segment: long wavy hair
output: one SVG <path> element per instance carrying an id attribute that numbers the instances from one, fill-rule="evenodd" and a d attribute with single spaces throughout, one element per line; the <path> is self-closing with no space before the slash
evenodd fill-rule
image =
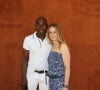
<path id="1" fill-rule="evenodd" d="M 51 39 L 50 40 L 49 29 L 52 27 L 56 28 L 56 29 L 58 36 L 59 47 L 59 49 L 62 43 L 66 43 L 61 32 L 59 25 L 55 23 L 51 24 L 50 24 L 47 31 L 47 36 L 50 44 L 54 44 L 53 43 Z"/>

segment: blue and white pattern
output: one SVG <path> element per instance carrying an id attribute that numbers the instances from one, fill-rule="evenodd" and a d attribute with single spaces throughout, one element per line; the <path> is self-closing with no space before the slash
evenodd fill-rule
<path id="1" fill-rule="evenodd" d="M 53 75 L 59 76 L 61 77 L 54 78 L 50 77 L 49 82 L 50 80 L 50 90 L 62 90 L 62 88 L 64 84 L 64 71 L 65 73 L 64 69 L 65 71 L 64 64 L 62 58 L 62 54 L 58 52 L 52 51 L 51 50 L 49 57 L 48 55 L 48 59 L 49 69 L 48 74 L 52 76 Z"/>

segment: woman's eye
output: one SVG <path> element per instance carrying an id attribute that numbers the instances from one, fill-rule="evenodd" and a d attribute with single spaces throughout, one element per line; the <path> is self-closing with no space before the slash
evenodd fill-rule
<path id="1" fill-rule="evenodd" d="M 52 32 L 49 32 L 50 35 Z"/>

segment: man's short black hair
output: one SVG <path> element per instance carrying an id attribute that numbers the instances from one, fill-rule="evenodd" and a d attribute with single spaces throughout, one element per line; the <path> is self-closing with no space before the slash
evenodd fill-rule
<path id="1" fill-rule="evenodd" d="M 37 20 L 43 19 L 47 24 L 47 19 L 44 17 L 39 17 L 36 19 L 36 23 L 39 21 Z"/>
<path id="2" fill-rule="evenodd" d="M 36 26 L 37 24 L 40 19 L 44 20 L 45 23 L 47 28 L 48 28 L 48 23 L 46 18 L 41 16 L 37 18 L 35 24 Z"/>

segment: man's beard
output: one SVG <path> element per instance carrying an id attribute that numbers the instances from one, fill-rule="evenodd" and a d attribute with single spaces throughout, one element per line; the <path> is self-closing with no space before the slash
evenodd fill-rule
<path id="1" fill-rule="evenodd" d="M 46 31 L 40 30 L 37 32 L 41 35 L 45 35 L 46 33 Z"/>

